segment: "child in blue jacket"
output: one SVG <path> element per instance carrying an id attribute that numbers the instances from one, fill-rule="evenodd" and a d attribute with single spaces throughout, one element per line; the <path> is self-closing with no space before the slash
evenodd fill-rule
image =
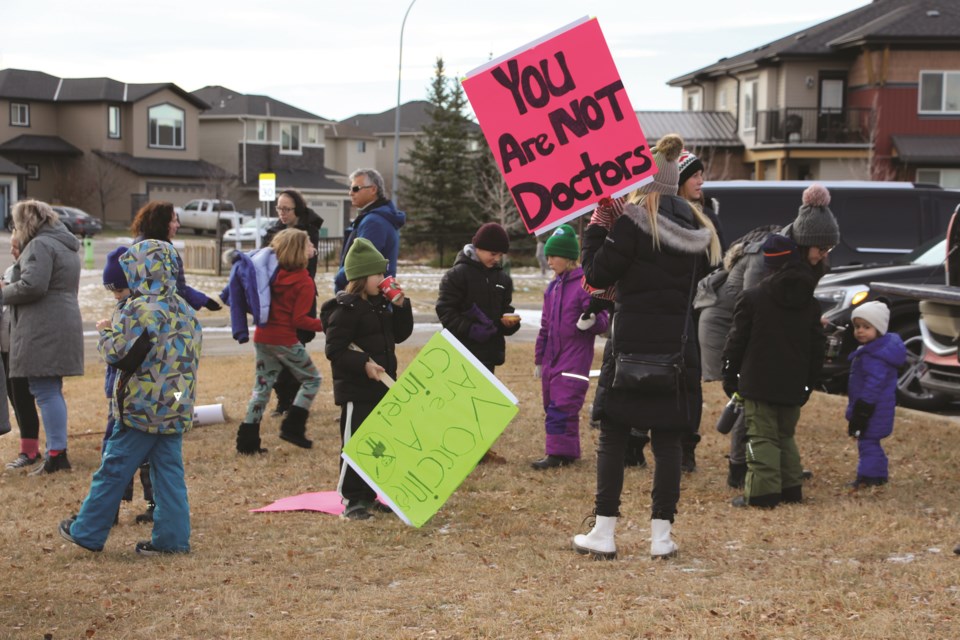
<path id="1" fill-rule="evenodd" d="M 880 441 L 892 434 L 895 412 L 898 369 L 905 364 L 906 348 L 898 333 L 887 333 L 890 309 L 881 301 L 870 301 L 856 308 L 852 314 L 854 336 L 861 346 L 849 356 L 851 363 L 849 378 L 846 417 L 848 421 L 848 434 L 858 440 L 858 463 L 856 479 L 848 485 L 853 489 L 886 484 L 888 480 L 888 460 Z"/>

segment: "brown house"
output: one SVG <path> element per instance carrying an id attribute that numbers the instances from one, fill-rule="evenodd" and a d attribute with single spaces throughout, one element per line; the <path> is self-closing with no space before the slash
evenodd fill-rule
<path id="1" fill-rule="evenodd" d="M 0 203 L 8 207 L 13 200 L 27 197 L 79 207 L 115 226 L 127 226 L 138 208 L 149 199 L 165 199 L 179 205 L 210 193 L 212 186 L 231 177 L 222 169 L 199 159 L 198 114 L 209 105 L 172 83 L 129 84 L 106 78 L 61 79 L 39 71 L 0 69 L 0 111 L 5 117 L 0 118 L 0 159 L 25 170 L 12 186 L 0 166 L 0 193 L 7 201 Z"/>
<path id="2" fill-rule="evenodd" d="M 333 236 L 342 236 L 349 213 L 348 180 L 344 174 L 330 167 L 330 144 L 327 133 L 331 121 L 268 96 L 243 94 L 222 86 L 207 86 L 191 94 L 210 106 L 199 115 L 200 157 L 238 176 L 227 194 L 241 210 L 252 210 L 259 205 L 259 174 L 275 173 L 277 190 L 292 188 L 300 191 L 309 205 L 324 219 L 323 233 Z"/>
<path id="3" fill-rule="evenodd" d="M 744 159 L 756 179 L 892 179 L 934 182 L 948 187 L 960 185 L 960 4 L 949 0 L 877 0 L 858 9 L 676 78 L 668 84 L 682 88 L 685 111 L 725 111 L 734 115 L 737 134 L 744 144 Z"/>

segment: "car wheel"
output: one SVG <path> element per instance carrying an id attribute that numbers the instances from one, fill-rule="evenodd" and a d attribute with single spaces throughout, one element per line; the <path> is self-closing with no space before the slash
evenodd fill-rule
<path id="1" fill-rule="evenodd" d="M 906 363 L 899 373 L 897 383 L 897 405 L 905 407 L 925 411 L 936 411 L 946 406 L 951 400 L 950 396 L 942 393 L 928 391 L 921 386 L 919 381 L 923 370 L 923 342 L 916 324 L 898 331 L 907 347 L 907 356 Z M 915 329 L 910 336 L 910 328 Z"/>

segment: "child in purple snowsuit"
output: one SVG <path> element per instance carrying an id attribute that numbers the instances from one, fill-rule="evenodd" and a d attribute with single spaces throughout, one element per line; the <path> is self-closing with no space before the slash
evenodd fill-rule
<path id="1" fill-rule="evenodd" d="M 851 363 L 848 388 L 849 401 L 846 412 L 849 436 L 857 438 L 859 459 L 856 479 L 848 485 L 853 489 L 886 484 L 888 480 L 888 461 L 880 441 L 892 433 L 895 411 L 898 370 L 905 363 L 906 349 L 899 335 L 887 332 L 889 320 L 889 309 L 883 302 L 871 301 L 860 306 L 852 314 L 854 336 L 861 346 L 849 356 Z"/>
<path id="2" fill-rule="evenodd" d="M 595 336 L 606 331 L 608 324 L 608 312 L 589 313 L 590 296 L 581 285 L 583 270 L 577 264 L 580 252 L 579 243 L 574 229 L 568 225 L 561 225 L 546 242 L 545 248 L 548 264 L 556 275 L 545 290 L 540 331 L 536 342 L 535 359 L 535 375 L 541 378 L 546 432 L 546 457 L 531 464 L 537 470 L 566 466 L 580 457 L 579 414 L 589 386 L 589 371 L 593 360 Z"/>

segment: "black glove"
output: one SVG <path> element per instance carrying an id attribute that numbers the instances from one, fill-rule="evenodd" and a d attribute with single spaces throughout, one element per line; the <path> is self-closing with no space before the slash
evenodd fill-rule
<path id="1" fill-rule="evenodd" d="M 851 437 L 861 438 L 867 429 L 869 420 L 875 409 L 875 405 L 867 403 L 861 399 L 855 402 L 851 418 L 848 424 L 848 435 Z"/>
<path id="2" fill-rule="evenodd" d="M 222 306 L 213 299 L 208 299 L 206 303 L 205 302 L 203 306 L 207 309 L 211 311 L 218 311 L 222 309 Z"/>
<path id="3" fill-rule="evenodd" d="M 737 392 L 739 383 L 738 372 L 735 371 L 730 361 L 729 360 L 724 362 L 722 373 L 722 389 L 729 399 Z"/>
<path id="4" fill-rule="evenodd" d="M 812 394 L 813 390 L 811 386 L 804 386 L 803 393 L 801 401 L 800 406 L 804 406 L 809 400 Z"/>

